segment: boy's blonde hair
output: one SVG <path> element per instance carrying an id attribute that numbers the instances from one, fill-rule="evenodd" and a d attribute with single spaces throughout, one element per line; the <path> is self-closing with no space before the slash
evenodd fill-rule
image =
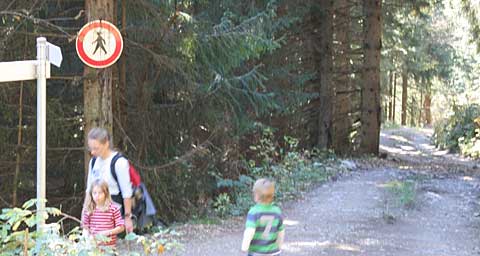
<path id="1" fill-rule="evenodd" d="M 263 179 L 258 179 L 255 183 L 253 187 L 253 193 L 256 198 L 262 203 L 270 203 L 273 201 L 275 190 L 275 184 L 274 182 L 269 180 L 270 179 L 261 178 Z"/>
<path id="2" fill-rule="evenodd" d="M 105 206 L 109 207 L 112 202 L 111 196 L 109 190 L 108 184 L 107 182 L 103 180 L 98 179 L 94 181 L 93 181 L 90 187 L 86 200 L 86 209 L 89 214 L 92 214 L 96 208 L 96 204 L 94 200 L 93 199 L 93 195 L 92 195 L 94 187 L 100 187 L 100 188 L 105 195 Z"/>

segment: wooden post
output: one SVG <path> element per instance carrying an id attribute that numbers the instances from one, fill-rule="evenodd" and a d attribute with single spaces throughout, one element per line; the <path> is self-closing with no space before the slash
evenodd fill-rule
<path id="1" fill-rule="evenodd" d="M 25 232 L 24 237 L 23 250 L 23 254 L 24 256 L 28 256 L 28 246 L 29 232 L 29 228 L 27 228 L 23 231 Z"/>

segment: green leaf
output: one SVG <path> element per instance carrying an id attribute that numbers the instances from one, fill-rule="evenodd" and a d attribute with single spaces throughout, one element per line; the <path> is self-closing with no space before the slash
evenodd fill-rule
<path id="1" fill-rule="evenodd" d="M 27 209 L 33 206 L 33 204 L 34 206 L 37 200 L 35 199 L 31 199 L 27 201 L 22 205 L 23 210 L 24 209 Z"/>
<path id="2" fill-rule="evenodd" d="M 45 211 L 51 215 L 56 216 L 60 215 L 62 212 L 57 208 L 51 207 L 47 207 L 46 206 Z"/>
<path id="3" fill-rule="evenodd" d="M 36 217 L 35 215 L 31 215 L 31 216 L 25 219 L 24 221 L 28 227 L 33 227 L 36 223 Z"/>
<path id="4" fill-rule="evenodd" d="M 15 231 L 16 231 L 22 222 L 21 221 L 17 221 L 17 223 L 16 221 L 12 227 L 12 230 Z"/>
<path id="5" fill-rule="evenodd" d="M 133 232 L 128 233 L 125 237 L 125 240 L 130 241 L 134 240 L 139 237 L 137 236 L 139 235 L 137 235 Z"/>

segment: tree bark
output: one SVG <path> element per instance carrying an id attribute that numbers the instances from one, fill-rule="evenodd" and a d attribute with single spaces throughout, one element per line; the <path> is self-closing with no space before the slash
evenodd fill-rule
<path id="1" fill-rule="evenodd" d="M 22 80 L 20 83 L 19 104 L 19 115 L 17 140 L 16 157 L 15 173 L 14 174 L 13 181 L 12 186 L 13 184 L 12 197 L 12 207 L 16 207 L 17 205 L 17 196 L 18 182 L 20 171 L 21 160 L 22 152 L 21 145 L 22 147 L 22 141 L 23 107 L 23 93 L 24 83 Z"/>
<path id="2" fill-rule="evenodd" d="M 420 100 L 418 106 L 419 106 L 418 121 L 417 120 L 418 126 L 422 127 L 422 122 L 423 112 L 422 108 L 423 110 L 423 105 L 422 103 L 424 99 L 423 95 L 423 91 L 424 90 L 420 89 Z M 422 85 L 423 87 L 423 84 Z"/>
<path id="3" fill-rule="evenodd" d="M 407 92 L 408 84 L 408 75 L 406 67 L 404 67 L 402 73 L 402 106 L 401 121 L 401 125 L 406 125 L 407 113 L 407 102 L 408 96 Z"/>
<path id="4" fill-rule="evenodd" d="M 393 115 L 392 116 L 393 108 L 393 80 L 394 74 L 393 76 L 393 71 L 390 71 L 389 76 L 389 86 L 388 103 L 388 120 L 390 121 L 394 120 L 392 119 Z"/>
<path id="5" fill-rule="evenodd" d="M 22 141 L 23 135 L 22 131 L 23 127 L 23 101 L 24 81 L 20 81 L 19 98 L 19 117 L 17 131 L 18 131 L 17 136 L 16 160 L 15 170 L 12 185 L 13 185 L 12 194 L 12 207 L 16 207 L 18 199 L 17 197 L 18 187 L 18 182 L 20 173 L 20 169 L 22 154 Z M 26 35 L 24 38 L 24 50 L 23 59 L 26 59 L 27 48 L 28 42 L 28 38 Z"/>
<path id="6" fill-rule="evenodd" d="M 417 113 L 416 108 L 416 100 L 414 95 L 412 93 L 411 97 L 411 101 L 410 114 L 410 126 L 413 127 L 416 125 L 415 122 L 415 118 Z"/>
<path id="7" fill-rule="evenodd" d="M 348 97 L 351 90 L 350 73 L 351 73 L 350 68 L 351 65 L 348 56 L 350 50 L 349 35 L 350 25 L 349 0 L 338 0 L 334 2 L 335 17 L 334 20 L 334 28 L 335 40 L 337 44 L 335 54 L 335 68 L 339 74 L 336 80 L 335 86 L 333 118 L 333 129 L 332 133 L 333 147 L 336 153 L 343 155 L 349 153 L 351 150 L 351 143 L 349 137 L 351 129 L 352 123 L 350 116 L 352 100 Z"/>
<path id="8" fill-rule="evenodd" d="M 394 71 L 393 78 L 393 98 L 392 115 L 392 123 L 396 124 L 395 123 L 396 109 L 396 94 L 397 78 L 396 74 Z"/>
<path id="9" fill-rule="evenodd" d="M 113 132 L 115 140 L 115 145 L 119 150 L 126 151 L 127 147 L 125 139 L 126 137 L 124 131 L 128 128 L 126 127 L 128 118 L 127 111 L 127 89 L 126 74 L 127 72 L 126 57 L 124 53 L 120 58 L 118 67 L 119 75 L 119 81 L 115 87 L 112 92 L 112 98 L 114 99 L 114 103 L 112 111 L 113 112 L 114 120 Z M 126 0 L 121 0 L 121 31 L 124 41 L 127 35 L 126 32 L 127 19 L 126 18 L 127 9 Z"/>
<path id="10" fill-rule="evenodd" d="M 102 127 L 108 130 L 112 135 L 113 124 L 112 103 L 113 69 L 112 67 L 101 69 L 95 69 L 85 66 L 84 71 L 84 111 L 85 125 L 84 130 L 85 146 L 87 146 L 87 137 L 88 133 L 92 127 Z M 87 21 L 88 22 L 99 19 L 108 21 L 116 25 L 116 0 L 85 0 L 85 9 Z M 85 163 L 85 180 L 88 173 L 88 166 L 90 155 L 88 151 L 85 151 L 84 157 Z"/>
<path id="11" fill-rule="evenodd" d="M 317 145 L 319 148 L 326 149 L 330 147 L 332 134 L 332 108 L 333 88 L 332 84 L 333 62 L 332 58 L 333 28 L 333 0 L 320 1 L 320 24 L 319 29 L 316 33 L 321 36 L 319 42 L 320 51 L 316 51 L 315 62 L 319 64 L 320 84 L 320 88 L 319 92 L 320 96 L 320 104 L 318 112 L 319 113 L 318 122 L 319 120 L 318 127 L 319 127 Z"/>
<path id="12" fill-rule="evenodd" d="M 425 120 L 425 124 L 429 126 L 433 125 L 432 124 L 431 106 L 431 93 L 428 89 L 425 95 L 424 104 Z"/>
<path id="13" fill-rule="evenodd" d="M 369 153 L 377 155 L 379 151 L 380 119 L 381 112 L 380 91 L 380 60 L 381 54 L 382 14 L 382 0 L 364 0 L 364 6 L 366 15 L 365 26 L 365 30 L 364 47 L 365 51 L 364 60 L 362 90 L 361 125 L 361 142 L 359 150 L 362 153 Z"/>

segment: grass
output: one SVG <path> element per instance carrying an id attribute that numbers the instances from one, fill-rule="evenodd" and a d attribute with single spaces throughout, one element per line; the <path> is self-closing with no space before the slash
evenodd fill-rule
<path id="1" fill-rule="evenodd" d="M 187 222 L 190 224 L 194 224 L 199 225 L 197 224 L 210 225 L 216 225 L 221 223 L 220 219 L 215 217 L 198 217 L 200 218 L 195 218 Z"/>
<path id="2" fill-rule="evenodd" d="M 416 184 L 415 182 L 410 180 L 405 181 L 401 181 L 395 180 L 394 181 L 388 182 L 385 186 L 395 197 L 397 202 L 400 206 L 408 208 L 412 208 L 414 206 L 416 195 Z"/>
<path id="3" fill-rule="evenodd" d="M 399 125 L 401 124 L 390 122 L 392 121 L 387 121 L 383 123 L 382 122 L 381 129 L 384 130 L 397 129 L 403 126 Z"/>

